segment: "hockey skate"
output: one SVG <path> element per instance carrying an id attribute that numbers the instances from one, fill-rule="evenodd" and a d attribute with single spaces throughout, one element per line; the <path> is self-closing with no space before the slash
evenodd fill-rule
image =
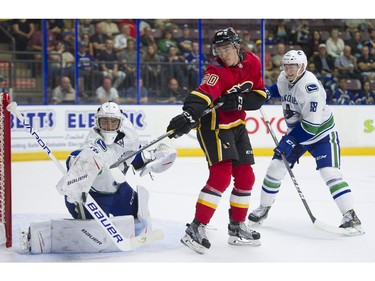
<path id="1" fill-rule="evenodd" d="M 209 249 L 211 245 L 206 235 L 205 230 L 206 225 L 205 225 L 194 219 L 192 223 L 186 225 L 187 229 L 185 230 L 186 234 L 180 240 L 183 244 L 199 254 L 204 254 L 206 249 Z"/>
<path id="2" fill-rule="evenodd" d="M 238 245 L 243 246 L 241 245 L 259 246 L 261 245 L 260 240 L 260 234 L 257 232 L 248 228 L 244 222 L 239 222 L 231 220 L 230 219 L 230 223 L 228 225 L 228 232 L 229 236 L 228 243 L 231 245 Z"/>
<path id="3" fill-rule="evenodd" d="M 348 235 L 352 235 L 352 236 L 364 234 L 365 233 L 362 229 L 361 225 L 361 221 L 358 218 L 354 210 L 352 209 L 351 209 L 344 214 L 341 223 L 340 228 L 342 228 L 345 230 L 345 234 Z"/>
<path id="4" fill-rule="evenodd" d="M 264 206 L 260 205 L 260 206 L 251 212 L 248 217 L 249 221 L 249 225 L 260 224 L 267 218 L 269 210 L 270 210 L 271 206 Z"/>

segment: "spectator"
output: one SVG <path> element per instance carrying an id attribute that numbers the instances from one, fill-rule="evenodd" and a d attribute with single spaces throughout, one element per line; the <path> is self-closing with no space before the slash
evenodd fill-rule
<path id="1" fill-rule="evenodd" d="M 185 78 L 185 61 L 184 57 L 178 54 L 178 49 L 175 47 L 170 47 L 168 53 L 164 60 L 167 64 L 163 64 L 162 69 L 163 69 L 162 84 L 163 85 L 172 78 L 174 78 L 178 80 L 179 84 L 182 88 L 186 89 L 187 86 Z"/>
<path id="2" fill-rule="evenodd" d="M 358 69 L 363 77 L 364 79 L 368 79 L 371 80 L 375 79 L 375 55 L 370 54 L 369 47 L 366 45 L 362 47 L 362 49 L 361 56 L 358 58 L 357 63 Z"/>
<path id="3" fill-rule="evenodd" d="M 79 22 L 79 34 L 83 34 L 86 33 L 90 36 L 94 35 L 95 31 L 95 27 L 93 23 L 92 24 L 92 19 L 80 19 Z"/>
<path id="4" fill-rule="evenodd" d="M 97 101 L 101 104 L 105 102 L 112 101 L 113 101 L 119 104 L 120 102 L 120 100 L 118 92 L 116 88 L 112 86 L 112 80 L 108 77 L 104 77 L 102 86 L 101 86 L 96 89 L 96 93 Z"/>
<path id="5" fill-rule="evenodd" d="M 347 90 L 347 79 L 342 77 L 339 79 L 338 86 L 332 98 L 332 102 L 333 104 L 344 105 L 354 105 L 355 103 L 354 99 L 353 101 L 354 95 L 355 94 Z"/>
<path id="6" fill-rule="evenodd" d="M 185 98 L 186 96 L 186 92 L 185 94 L 181 88 L 180 88 L 178 80 L 174 78 L 171 78 L 168 83 L 168 88 L 167 88 L 162 95 L 163 100 L 159 100 L 159 102 L 164 103 L 177 104 L 181 104 Z"/>
<path id="7" fill-rule="evenodd" d="M 140 37 L 141 45 L 142 49 L 146 50 L 148 46 L 153 45 L 154 49 L 157 50 L 157 46 L 156 41 L 154 37 L 152 32 L 152 28 L 150 26 L 146 26 L 143 31 L 142 35 Z"/>
<path id="8" fill-rule="evenodd" d="M 48 25 L 49 31 L 51 31 L 54 35 L 57 41 L 58 40 L 62 40 L 61 35 L 61 34 L 63 31 L 65 26 L 64 25 L 64 21 L 61 19 L 49 19 L 48 21 Z"/>
<path id="9" fill-rule="evenodd" d="M 185 58 L 192 50 L 192 46 L 193 38 L 191 37 L 190 30 L 189 26 L 186 24 L 185 23 L 182 29 L 182 33 L 181 37 L 177 38 L 177 44 L 180 54 L 184 56 Z"/>
<path id="10" fill-rule="evenodd" d="M 124 87 L 126 88 L 132 85 L 134 78 L 135 80 L 136 72 L 137 54 L 136 47 L 136 43 L 134 39 L 130 38 L 129 40 L 128 38 L 128 44 L 126 48 L 118 54 L 118 58 L 121 63 L 121 70 L 125 73 L 126 77 L 124 83 L 125 83 Z"/>
<path id="11" fill-rule="evenodd" d="M 120 32 L 120 31 L 116 23 L 113 22 L 112 19 L 106 19 L 101 22 L 103 24 L 104 32 L 109 38 L 113 39 L 115 35 L 119 34 Z"/>
<path id="12" fill-rule="evenodd" d="M 319 46 L 318 53 L 312 57 L 312 60 L 315 64 L 316 69 L 318 73 L 322 76 L 326 76 L 329 72 L 330 74 L 334 68 L 335 59 L 330 55 L 328 54 L 327 53 L 326 45 L 322 42 Z"/>
<path id="13" fill-rule="evenodd" d="M 34 23 L 30 20 L 26 19 L 16 19 L 12 21 L 12 33 L 14 37 L 16 50 L 18 52 L 27 52 L 30 39 L 31 39 L 33 34 L 35 31 L 35 27 Z M 23 53 L 19 54 L 17 53 L 16 57 L 19 59 L 28 59 L 30 58 L 28 54 Z"/>
<path id="14" fill-rule="evenodd" d="M 137 94 L 138 96 L 137 87 L 137 79 L 133 79 L 133 85 L 123 91 L 122 98 L 124 103 L 127 104 L 136 104 L 137 102 Z M 148 94 L 149 96 L 148 89 L 143 85 L 143 81 L 141 78 L 139 82 L 140 92 L 140 104 L 144 104 L 148 103 Z"/>
<path id="15" fill-rule="evenodd" d="M 371 29 L 373 30 L 370 30 L 369 35 L 369 39 L 365 41 L 364 46 L 365 44 L 368 48 L 371 54 L 375 55 L 375 29 Z"/>
<path id="16" fill-rule="evenodd" d="M 117 24 L 120 31 L 122 26 L 124 24 L 127 24 L 130 29 L 129 36 L 131 36 L 135 41 L 136 39 L 136 25 L 134 21 L 135 20 L 129 19 L 124 19 L 117 22 Z"/>
<path id="17" fill-rule="evenodd" d="M 64 30 L 61 34 L 62 41 L 65 46 L 65 49 L 71 53 L 73 54 L 75 50 L 75 36 L 73 31 L 71 30 Z"/>
<path id="18" fill-rule="evenodd" d="M 188 88 L 192 89 L 193 88 L 197 88 L 199 84 L 198 78 L 199 79 L 200 78 L 199 73 L 199 57 L 200 59 L 199 50 L 199 43 L 197 42 L 192 42 L 192 51 L 186 56 L 186 60 L 185 61 L 187 66 Z M 206 57 L 203 53 L 202 55 L 201 61 L 202 67 L 202 73 L 206 71 L 208 61 Z"/>
<path id="19" fill-rule="evenodd" d="M 159 29 L 163 31 L 168 30 L 172 30 L 177 28 L 176 24 L 174 24 L 172 19 L 155 19 L 154 24 L 155 28 Z"/>
<path id="20" fill-rule="evenodd" d="M 94 57 L 94 49 L 93 44 L 90 40 L 90 35 L 87 33 L 83 33 L 81 37 L 81 41 L 86 43 L 87 47 L 86 51 L 93 57 Z"/>
<path id="21" fill-rule="evenodd" d="M 352 34 L 357 31 L 362 32 L 367 32 L 373 28 L 374 28 L 373 24 L 372 24 L 371 20 L 361 19 L 345 19 L 344 22 L 345 27 L 347 31 L 348 31 Z"/>
<path id="22" fill-rule="evenodd" d="M 292 35 L 290 27 L 286 25 L 286 21 L 282 19 L 279 19 L 277 24 L 275 28 L 274 29 L 273 33 L 275 37 L 276 43 L 280 43 L 281 42 L 285 44 L 289 44 L 292 41 L 291 36 Z"/>
<path id="23" fill-rule="evenodd" d="M 101 51 L 98 57 L 98 58 L 100 62 L 100 70 L 101 70 L 104 77 L 107 77 L 114 81 L 113 87 L 118 88 L 126 77 L 126 75 L 124 72 L 119 70 L 118 59 L 117 55 L 113 48 L 113 42 L 111 39 L 107 39 L 105 45 L 105 49 Z"/>
<path id="24" fill-rule="evenodd" d="M 86 90 L 91 92 L 95 90 L 99 85 L 93 84 L 97 81 L 101 81 L 103 76 L 98 66 L 93 57 L 89 54 L 88 49 L 87 43 L 85 41 L 81 41 L 79 45 L 79 49 L 77 53 L 78 62 L 79 76 L 79 92 L 85 96 L 87 95 Z"/>
<path id="25" fill-rule="evenodd" d="M 351 48 L 349 45 L 345 45 L 343 52 L 343 54 L 335 58 L 335 66 L 339 71 L 339 75 L 342 77 L 349 79 L 358 79 L 363 80 L 361 76 L 358 72 L 357 61 L 356 57 L 351 54 Z"/>
<path id="26" fill-rule="evenodd" d="M 276 54 L 275 54 L 271 57 L 273 68 L 273 70 L 278 72 L 278 74 L 280 73 L 280 69 L 283 57 L 284 57 L 285 51 L 286 50 L 285 45 L 285 44 L 281 42 L 276 45 Z"/>
<path id="27" fill-rule="evenodd" d="M 37 24 L 39 25 L 36 25 L 36 29 L 31 38 L 29 42 L 29 47 L 30 51 L 34 52 L 38 52 L 34 55 L 34 59 L 37 60 L 41 60 L 42 58 L 43 44 L 43 34 L 41 25 Z M 56 42 L 54 34 L 49 30 L 48 33 L 48 43 L 47 52 L 49 52 L 53 50 Z"/>
<path id="28" fill-rule="evenodd" d="M 330 32 L 330 36 L 326 41 L 325 43 L 327 47 L 327 53 L 333 57 L 335 58 L 343 54 L 344 46 L 345 48 L 345 43 L 343 39 L 339 37 L 339 30 L 336 28 L 332 28 Z"/>
<path id="29" fill-rule="evenodd" d="M 268 30 L 266 34 L 265 43 L 265 45 L 271 45 L 273 46 L 277 44 L 278 43 L 276 37 L 275 39 L 275 34 L 272 32 L 274 31 Z"/>
<path id="30" fill-rule="evenodd" d="M 4 86 L 4 79 L 2 75 L 0 75 L 0 93 L 4 93 L 2 92 L 8 93 L 9 91 L 9 89 L 5 87 Z"/>
<path id="31" fill-rule="evenodd" d="M 173 32 L 169 30 L 165 30 L 162 37 L 158 42 L 158 49 L 161 55 L 166 56 L 164 57 L 168 56 L 168 54 L 170 47 L 175 47 L 177 50 L 178 52 L 178 46 L 176 41 L 173 37 Z"/>
<path id="32" fill-rule="evenodd" d="M 101 52 L 106 49 L 106 41 L 109 39 L 111 39 L 105 32 L 104 26 L 102 22 L 98 22 L 95 26 L 96 30 L 95 34 L 91 36 L 90 41 L 92 42 L 94 51 L 94 58 L 98 58 L 100 53 Z"/>
<path id="33" fill-rule="evenodd" d="M 55 87 L 55 83 L 54 78 L 62 76 L 68 76 L 72 81 L 74 78 L 74 64 L 75 58 L 72 53 L 66 50 L 65 46 L 62 41 L 58 41 L 55 46 L 55 50 L 51 51 L 49 55 L 49 60 L 51 61 L 50 65 L 49 74 L 51 78 L 52 87 Z"/>
<path id="34" fill-rule="evenodd" d="M 351 51 L 352 55 L 356 57 L 357 59 L 361 56 L 361 52 L 363 45 L 362 39 L 361 36 L 361 32 L 357 31 L 356 30 L 353 34 L 352 32 L 352 38 L 348 40 L 347 45 L 349 45 L 351 47 Z"/>
<path id="35" fill-rule="evenodd" d="M 74 88 L 72 86 L 70 78 L 67 76 L 62 76 L 60 80 L 60 85 L 53 89 L 52 94 L 52 101 L 54 104 L 69 103 L 74 103 L 76 98 L 76 92 Z"/>
<path id="36" fill-rule="evenodd" d="M 130 29 L 128 25 L 127 24 L 123 24 L 121 27 L 121 33 L 115 35 L 114 40 L 114 48 L 116 52 L 118 54 L 123 51 L 127 48 L 127 41 L 133 38 L 130 35 Z"/>
<path id="37" fill-rule="evenodd" d="M 144 30 L 146 27 L 151 28 L 150 22 L 151 24 L 152 20 L 150 19 L 141 19 L 139 23 L 139 26 L 140 34 L 143 34 L 144 32 Z"/>
<path id="38" fill-rule="evenodd" d="M 147 48 L 146 52 L 142 56 L 141 74 L 145 83 L 149 89 L 151 88 L 155 90 L 155 89 L 159 88 L 160 82 L 160 76 L 161 66 L 160 62 L 162 61 L 162 57 L 158 54 L 156 50 L 156 46 L 150 44 Z"/>
<path id="39" fill-rule="evenodd" d="M 296 44 L 297 44 L 303 47 L 305 46 L 308 40 L 309 32 L 310 34 L 309 20 L 305 19 L 301 19 L 298 24 L 296 28 Z"/>
<path id="40" fill-rule="evenodd" d="M 66 31 L 73 31 L 75 27 L 74 23 L 74 19 L 63 19 L 64 29 L 63 27 L 63 32 Z"/>
<path id="41" fill-rule="evenodd" d="M 361 98 L 360 104 L 364 104 L 371 105 L 375 104 L 375 92 L 371 90 L 371 86 L 370 81 L 366 80 L 365 80 L 362 85 Z"/>
<path id="42" fill-rule="evenodd" d="M 257 47 L 255 42 L 251 37 L 251 36 L 250 32 L 246 30 L 243 33 L 242 39 L 240 43 L 241 43 L 241 47 L 242 49 L 250 52 L 257 53 Z"/>
<path id="43" fill-rule="evenodd" d="M 308 59 L 309 60 L 310 60 L 314 57 L 312 56 L 318 55 L 319 51 L 319 45 L 325 42 L 321 39 L 321 33 L 317 30 L 313 30 L 310 35 L 310 37 L 303 48 Z"/>

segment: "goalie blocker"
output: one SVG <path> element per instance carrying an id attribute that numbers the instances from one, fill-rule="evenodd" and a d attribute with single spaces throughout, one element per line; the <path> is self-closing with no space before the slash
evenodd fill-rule
<path id="1" fill-rule="evenodd" d="M 107 235 L 102 228 L 98 227 L 96 220 L 62 219 L 56 219 L 40 222 L 31 222 L 29 232 L 22 234 L 22 248 L 29 251 L 34 254 L 63 253 L 87 253 L 116 252 L 119 250 L 112 240 L 109 240 Z M 141 186 L 137 186 L 139 206 L 136 220 L 132 215 L 112 217 L 111 220 L 126 239 L 142 237 L 142 235 L 152 233 L 152 228 L 150 215 L 148 206 L 149 196 L 148 190 Z M 150 237 L 148 241 L 144 241 L 144 245 L 155 242 L 163 238 L 162 231 L 156 231 L 156 235 Z"/>

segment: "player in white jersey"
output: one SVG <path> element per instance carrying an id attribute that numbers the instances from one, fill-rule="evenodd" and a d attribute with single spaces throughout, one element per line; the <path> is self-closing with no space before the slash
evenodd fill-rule
<path id="1" fill-rule="evenodd" d="M 97 162 L 102 162 L 102 168 L 91 185 L 90 193 L 105 212 L 109 215 L 117 216 L 122 215 L 130 215 L 137 216 L 138 206 L 138 200 L 136 191 L 126 182 L 122 183 L 118 183 L 111 173 L 109 168 L 112 164 L 136 151 L 140 148 L 140 143 L 138 135 L 134 127 L 115 102 L 106 102 L 99 107 L 95 117 L 95 125 L 88 134 L 84 143 L 80 149 L 72 152 L 66 162 L 68 170 L 80 158 L 88 158 L 94 156 Z M 135 156 L 120 164 L 121 169 L 125 175 L 130 166 L 133 166 L 136 171 L 140 171 L 140 175 L 142 176 L 151 172 L 162 172 L 168 169 L 173 163 L 177 155 L 176 150 L 164 144 L 160 144 L 156 150 L 145 150 L 139 153 Z M 92 218 L 88 211 L 83 208 L 78 200 L 71 199 L 69 196 L 65 196 L 66 205 L 71 215 L 76 219 L 83 219 Z"/>
<path id="2" fill-rule="evenodd" d="M 24 242 L 24 247 L 29 249 L 32 253 L 77 252 L 109 252 L 118 250 L 113 241 L 109 239 L 106 234 L 83 205 L 85 198 L 84 194 L 89 194 L 119 229 L 126 238 L 139 236 L 152 231 L 151 220 L 148 205 L 149 194 L 146 188 L 138 185 L 134 188 L 117 175 L 122 172 L 125 176 L 130 166 L 142 176 L 151 173 L 161 173 L 170 168 L 176 159 L 177 153 L 175 149 L 163 143 L 159 144 L 155 149 L 143 150 L 119 165 L 120 171 L 111 174 L 110 166 L 120 160 L 140 149 L 140 141 L 137 133 L 133 125 L 125 116 L 117 103 L 113 102 L 106 102 L 99 107 L 95 116 L 95 125 L 89 132 L 82 146 L 70 154 L 66 162 L 67 172 L 56 185 L 57 190 L 64 196 L 66 206 L 73 219 L 53 220 L 31 223 L 30 229 Z"/>
<path id="3" fill-rule="evenodd" d="M 280 96 L 285 120 L 287 127 L 287 134 L 283 136 L 274 151 L 274 155 L 265 175 L 262 186 L 260 206 L 250 213 L 248 217 L 250 224 L 260 223 L 267 218 L 270 209 L 279 191 L 281 183 L 287 172 L 280 154 L 284 154 L 292 168 L 302 155 L 307 151 L 315 158 L 317 169 L 329 190 L 343 217 L 340 227 L 346 229 L 351 235 L 362 234 L 361 223 L 354 210 L 354 205 L 351 191 L 348 183 L 344 180 L 340 171 L 340 145 L 338 133 L 335 129 L 335 124 L 333 112 L 326 103 L 326 92 L 313 73 L 306 71 L 307 59 L 303 51 L 299 50 L 291 50 L 285 54 L 282 61 L 281 72 L 276 83 L 269 88 L 273 97 Z"/>

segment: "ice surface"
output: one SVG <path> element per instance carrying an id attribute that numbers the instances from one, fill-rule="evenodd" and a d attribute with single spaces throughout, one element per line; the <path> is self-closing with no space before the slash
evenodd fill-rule
<path id="1" fill-rule="evenodd" d="M 207 178 L 207 168 L 204 158 L 198 157 L 186 158 L 178 157 L 173 167 L 166 172 L 154 175 L 154 181 L 148 176 L 140 178 L 129 170 L 128 181 L 134 188 L 139 183 L 150 191 L 150 208 L 154 228 L 161 228 L 165 234 L 164 240 L 132 252 L 122 252 L 99 254 L 57 254 L 35 255 L 20 253 L 19 230 L 28 228 L 30 221 L 46 220 L 52 218 L 69 218 L 62 196 L 58 194 L 55 185 L 62 175 L 52 161 L 22 162 L 12 163 L 13 189 L 13 248 L 0 247 L 0 266 L 27 278 L 34 271 L 42 277 L 46 275 L 47 280 L 64 279 L 76 276 L 98 280 L 104 280 L 108 278 L 107 274 L 116 273 L 116 277 L 124 280 L 131 276 L 141 276 L 151 278 L 159 275 L 164 280 L 196 279 L 211 278 L 249 280 L 259 279 L 270 280 L 284 276 L 290 280 L 306 280 L 331 277 L 337 280 L 351 280 L 367 276 L 375 261 L 375 183 L 375 156 L 347 156 L 342 158 L 342 173 L 351 187 L 355 201 L 357 214 L 361 220 L 366 234 L 358 237 L 347 237 L 324 232 L 313 225 L 292 182 L 288 176 L 284 180 L 279 194 L 263 226 L 255 228 L 261 233 L 262 246 L 258 247 L 239 247 L 228 245 L 227 225 L 228 221 L 227 214 L 230 190 L 226 191 L 210 224 L 218 230 L 208 230 L 208 236 L 212 245 L 205 255 L 199 255 L 182 245 L 179 241 L 184 233 L 186 223 L 191 221 L 194 214 L 196 199 Z M 328 224 L 340 225 L 341 215 L 317 171 L 312 157 L 303 157 L 293 170 L 299 185 L 315 217 Z M 253 167 L 256 175 L 256 182 L 253 190 L 250 209 L 255 209 L 259 205 L 261 183 L 271 157 L 257 157 Z M 53 275 L 46 274 L 46 268 L 56 268 Z M 25 266 L 25 270 L 19 270 L 19 265 Z"/>

